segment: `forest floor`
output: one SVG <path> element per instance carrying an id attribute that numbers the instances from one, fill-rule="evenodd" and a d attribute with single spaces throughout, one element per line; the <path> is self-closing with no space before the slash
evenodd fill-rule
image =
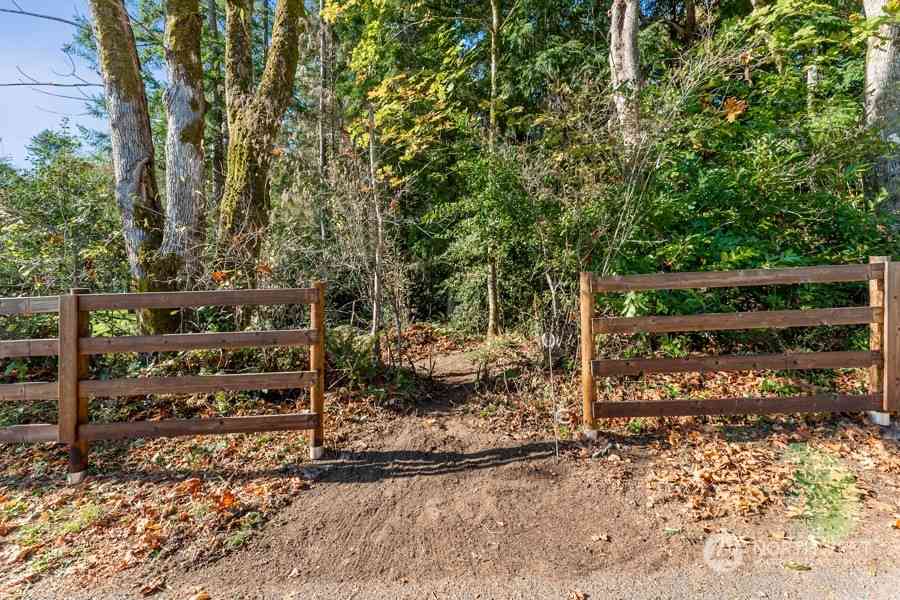
<path id="1" fill-rule="evenodd" d="M 476 381 L 480 366 L 470 353 L 448 344 L 438 353 L 418 356 L 418 364 L 433 380 L 426 394 L 403 407 L 347 406 L 331 415 L 334 433 L 326 461 L 295 463 L 302 450 L 292 435 L 228 437 L 232 440 L 180 465 L 174 458 L 198 453 L 170 439 L 106 458 L 110 471 L 75 489 L 52 485 L 24 466 L 6 462 L 0 484 L 0 582 L 6 595 L 19 598 L 163 598 L 167 599 L 264 598 L 444 599 L 449 598 L 897 598 L 900 581 L 900 451 L 895 433 L 846 416 L 772 419 L 669 420 L 636 428 L 631 424 L 607 430 L 599 441 L 579 440 L 562 429 L 558 445 L 550 425 L 537 423 L 525 401 L 488 393 Z M 57 459 L 45 458 L 53 475 Z"/>

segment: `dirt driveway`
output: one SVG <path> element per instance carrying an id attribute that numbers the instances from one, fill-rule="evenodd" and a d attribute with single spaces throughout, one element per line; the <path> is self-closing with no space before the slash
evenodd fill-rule
<path id="1" fill-rule="evenodd" d="M 484 431 L 475 417 L 454 411 L 448 403 L 436 401 L 410 416 L 389 421 L 376 437 L 355 441 L 347 450 L 309 468 L 317 482 L 242 548 L 213 563 L 196 566 L 185 558 L 151 563 L 99 588 L 86 589 L 63 577 L 48 578 L 27 593 L 29 598 L 141 598 L 140 587 L 155 579 L 159 585 L 147 594 L 152 598 L 455 599 L 555 598 L 581 600 L 588 598 L 900 598 L 900 535 L 868 520 L 876 510 L 864 506 L 851 531 L 837 547 L 814 541 L 804 527 L 779 510 L 759 517 L 726 516 L 706 521 L 689 518 L 677 503 L 654 501 L 650 484 L 659 461 L 646 444 L 621 442 L 587 460 L 577 445 L 565 445 L 559 459 L 553 440 L 517 439 Z"/>

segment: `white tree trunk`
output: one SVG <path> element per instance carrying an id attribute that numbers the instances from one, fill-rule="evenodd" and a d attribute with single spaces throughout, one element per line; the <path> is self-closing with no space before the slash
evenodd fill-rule
<path id="1" fill-rule="evenodd" d="M 894 214 L 900 213 L 900 159 L 896 147 L 900 142 L 900 63 L 898 51 L 900 27 L 884 23 L 879 29 L 876 35 L 869 37 L 866 59 L 866 81 L 865 104 L 866 121 L 869 126 L 877 128 L 882 138 L 892 146 L 875 167 L 875 179 L 878 187 L 886 192 L 887 197 L 881 208 Z M 886 0 L 864 0 L 865 16 L 870 19 L 885 16 Z"/>
<path id="2" fill-rule="evenodd" d="M 140 75 L 140 66 L 129 19 L 121 0 L 91 0 L 100 66 L 104 81 L 107 111 L 110 119 L 110 139 L 115 177 L 115 196 L 122 215 L 125 243 L 131 274 L 135 281 L 142 281 L 147 275 L 145 265 L 139 258 L 148 251 L 156 251 L 162 218 L 154 171 L 155 152 L 152 139 L 147 101 Z M 150 216 L 149 226 L 145 216 Z"/>
<path id="3" fill-rule="evenodd" d="M 639 62 L 638 37 L 640 13 L 639 0 L 613 0 L 611 12 L 609 59 L 615 111 L 622 137 L 626 147 L 633 148 L 639 144 L 641 137 L 639 96 L 641 85 Z"/>
<path id="4" fill-rule="evenodd" d="M 165 53 L 169 77 L 169 84 L 164 97 L 168 123 L 166 141 L 166 190 L 165 227 L 161 251 L 163 259 L 173 261 L 182 275 L 195 275 L 198 270 L 197 260 L 204 209 L 203 144 L 204 118 L 204 101 L 200 44 L 202 21 L 198 0 L 167 2 Z"/>
<path id="5" fill-rule="evenodd" d="M 155 156 L 147 100 L 133 32 L 123 0 L 90 0 L 90 6 L 94 19 L 94 28 L 100 67 L 104 82 L 106 106 L 110 121 L 110 139 L 115 177 L 115 197 L 121 213 L 125 244 L 132 281 L 132 289 L 140 292 L 172 289 L 175 273 L 170 270 L 170 263 L 160 258 L 164 219 L 155 176 Z M 178 320 L 171 310 L 139 311 L 139 322 L 143 332 L 151 334 L 170 332 L 177 328 Z"/>

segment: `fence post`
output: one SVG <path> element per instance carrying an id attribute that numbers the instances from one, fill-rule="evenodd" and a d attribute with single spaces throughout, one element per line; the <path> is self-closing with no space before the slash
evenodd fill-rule
<path id="1" fill-rule="evenodd" d="M 592 274 L 587 272 L 580 272 L 580 335 L 582 394 L 583 408 L 583 434 L 590 439 L 597 439 L 599 433 L 596 427 L 593 412 L 593 407 L 596 394 L 594 378 L 592 372 L 592 364 L 594 357 L 595 343 L 592 326 L 595 300 L 592 283 Z"/>
<path id="2" fill-rule="evenodd" d="M 317 297 L 315 302 L 311 304 L 310 318 L 312 327 L 317 333 L 317 342 L 310 347 L 310 368 L 316 372 L 316 383 L 311 389 L 311 411 L 318 416 L 318 421 L 313 433 L 310 445 L 310 456 L 313 461 L 324 457 L 324 403 L 325 381 L 325 294 L 326 282 L 318 281 L 312 284 L 317 291 Z"/>
<path id="3" fill-rule="evenodd" d="M 885 413 L 896 412 L 900 407 L 900 262 L 888 261 L 885 266 L 884 287 L 884 316 L 882 350 L 884 367 L 883 372 L 883 409 Z M 889 413 L 884 418 L 889 423 Z"/>
<path id="4" fill-rule="evenodd" d="M 885 308 L 885 291 L 886 267 L 891 257 L 883 256 L 869 256 L 869 263 L 880 265 L 883 277 L 879 279 L 870 278 L 868 284 L 869 306 Z M 869 394 L 884 393 L 884 354 L 882 360 L 869 368 Z M 884 328 L 884 319 L 883 321 L 870 324 L 869 350 L 873 352 L 883 352 Z M 877 424 L 889 425 L 890 419 L 888 414 L 878 411 L 869 411 L 868 415 L 871 421 Z"/>
<path id="5" fill-rule="evenodd" d="M 86 475 L 88 444 L 78 438 L 78 425 L 87 422 L 88 399 L 79 397 L 79 380 L 87 376 L 89 358 L 79 354 L 79 338 L 90 334 L 89 314 L 79 310 L 79 295 L 87 290 L 79 288 L 72 288 L 70 294 L 59 296 L 59 354 L 58 383 L 59 387 L 58 412 L 59 441 L 69 444 L 69 461 L 67 481 L 70 485 L 80 483 Z"/>

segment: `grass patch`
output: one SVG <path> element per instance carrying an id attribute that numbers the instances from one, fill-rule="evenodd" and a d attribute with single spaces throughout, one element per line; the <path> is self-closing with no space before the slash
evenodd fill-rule
<path id="1" fill-rule="evenodd" d="M 800 518 L 815 535 L 829 542 L 837 542 L 849 535 L 855 526 L 860 510 L 860 499 L 863 493 L 856 484 L 856 477 L 844 467 L 837 459 L 804 444 L 794 444 L 788 449 L 787 460 L 795 465 L 791 490 L 795 501 L 791 511 L 792 516 Z"/>

